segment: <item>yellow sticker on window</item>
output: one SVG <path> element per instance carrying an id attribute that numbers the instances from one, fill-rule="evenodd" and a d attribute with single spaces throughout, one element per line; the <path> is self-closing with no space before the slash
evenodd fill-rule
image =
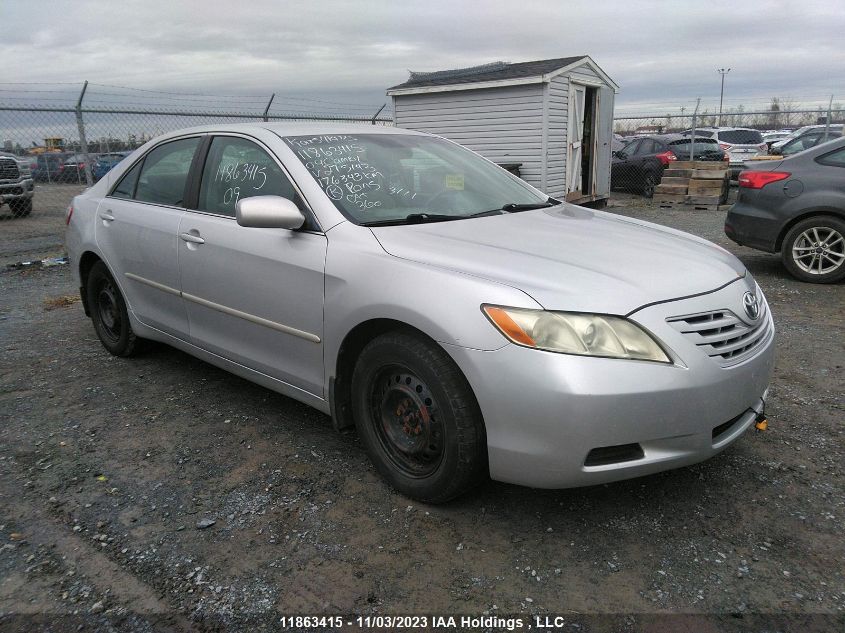
<path id="1" fill-rule="evenodd" d="M 454 190 L 464 190 L 464 174 L 447 174 L 445 177 L 445 184 L 446 188 Z"/>

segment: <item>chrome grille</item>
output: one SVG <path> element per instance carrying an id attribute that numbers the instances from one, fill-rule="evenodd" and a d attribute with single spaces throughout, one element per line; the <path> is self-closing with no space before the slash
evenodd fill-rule
<path id="1" fill-rule="evenodd" d="M 0 157 L 0 180 L 18 180 L 19 176 L 19 171 L 17 163 L 14 159 L 4 157 Z"/>
<path id="2" fill-rule="evenodd" d="M 760 302 L 759 318 L 750 326 L 728 309 L 677 317 L 668 317 L 667 322 L 691 341 L 709 356 L 725 367 L 742 361 L 754 354 L 756 350 L 769 340 L 773 332 L 772 325 L 767 304 L 764 300 Z"/>

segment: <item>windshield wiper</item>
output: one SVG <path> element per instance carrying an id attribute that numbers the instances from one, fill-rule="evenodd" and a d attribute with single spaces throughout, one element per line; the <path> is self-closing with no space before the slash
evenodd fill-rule
<path id="1" fill-rule="evenodd" d="M 508 212 L 516 212 L 532 210 L 543 208 L 547 208 L 559 204 L 561 202 L 550 197 L 545 202 L 521 204 L 517 203 L 509 203 L 502 206 L 501 209 Z"/>
<path id="2" fill-rule="evenodd" d="M 442 214 L 420 213 L 414 213 L 408 215 L 403 218 L 396 218 L 384 220 L 377 220 L 369 222 L 363 222 L 362 226 L 383 226 L 426 223 L 431 222 L 438 222 L 462 219 L 468 216 L 462 216 Z"/>

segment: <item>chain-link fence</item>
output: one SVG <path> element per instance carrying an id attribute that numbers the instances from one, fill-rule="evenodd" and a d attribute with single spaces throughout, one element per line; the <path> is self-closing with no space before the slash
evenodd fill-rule
<path id="1" fill-rule="evenodd" d="M 101 178 L 127 155 L 150 139 L 173 130 L 199 125 L 256 121 L 317 121 L 350 122 L 365 125 L 392 125 L 392 118 L 386 115 L 366 116 L 337 116 L 323 113 L 290 115 L 269 112 L 269 105 L 264 111 L 141 109 L 120 107 L 105 108 L 5 105 L 0 105 L 0 218 L 7 219 L 42 216 L 62 217 L 72 197 Z"/>

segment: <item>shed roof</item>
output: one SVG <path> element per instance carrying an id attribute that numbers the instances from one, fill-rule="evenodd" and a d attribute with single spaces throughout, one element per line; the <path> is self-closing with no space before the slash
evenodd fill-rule
<path id="1" fill-rule="evenodd" d="M 550 77 L 585 63 L 590 65 L 614 89 L 619 88 L 598 66 L 588 55 L 577 56 L 515 63 L 498 62 L 466 68 L 429 72 L 410 72 L 409 80 L 388 89 L 388 95 L 420 92 L 439 91 L 444 89 L 466 89 L 499 85 L 506 85 L 510 83 L 537 83 L 548 80 Z M 473 84 L 485 84 L 480 86 Z"/>

